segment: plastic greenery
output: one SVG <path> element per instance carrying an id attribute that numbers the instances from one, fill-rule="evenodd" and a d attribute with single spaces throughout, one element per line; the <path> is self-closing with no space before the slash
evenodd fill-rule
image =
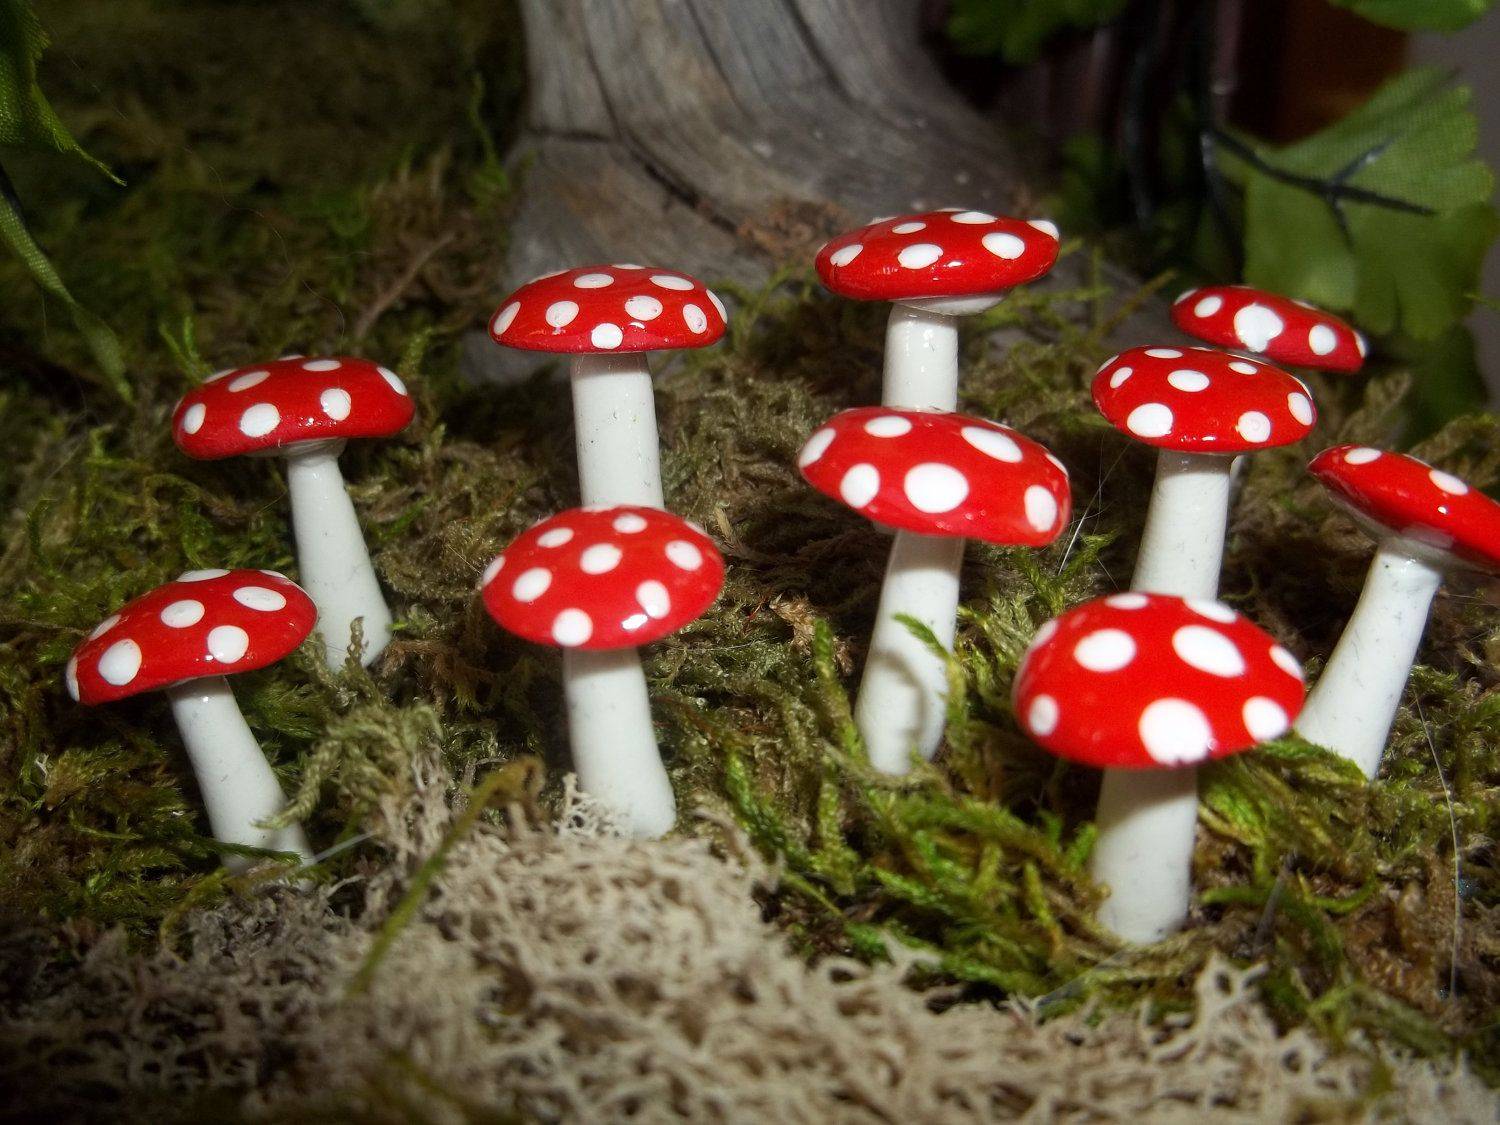
<path id="1" fill-rule="evenodd" d="M 0 0 L 0 148 L 57 153 L 84 161 L 109 176 L 108 168 L 82 150 L 52 109 L 37 85 L 36 66 L 48 42 L 40 23 L 25 0 Z M 11 181 L 0 166 L 0 239 L 22 260 L 38 286 L 64 303 L 81 335 L 85 338 L 106 381 L 122 397 L 129 399 L 129 387 L 124 378 L 124 362 L 116 336 L 103 321 L 79 304 L 30 232 Z"/>
<path id="2" fill-rule="evenodd" d="M 1127 0 L 954 0 L 947 30 L 955 43 L 967 53 L 979 55 L 997 54 L 1010 63 L 1032 62 L 1052 36 L 1065 29 L 1091 27 L 1115 18 L 1124 8 Z"/>
<path id="3" fill-rule="evenodd" d="M 1240 135 L 1219 134 L 1219 167 L 1244 193 L 1245 277 L 1251 283 L 1350 313 L 1361 326 L 1380 335 L 1400 330 L 1421 341 L 1439 336 L 1467 313 L 1481 262 L 1496 232 L 1491 171 L 1474 156 L 1477 128 L 1468 106 L 1471 94 L 1435 68 L 1416 68 L 1401 74 L 1343 120 L 1295 144 L 1276 149 Z"/>
<path id="4" fill-rule="evenodd" d="M 1403 30 L 1419 30 L 1449 32 L 1462 29 L 1493 8 L 1494 0 L 1332 0 L 1335 4 L 1347 8 L 1372 22 Z"/>

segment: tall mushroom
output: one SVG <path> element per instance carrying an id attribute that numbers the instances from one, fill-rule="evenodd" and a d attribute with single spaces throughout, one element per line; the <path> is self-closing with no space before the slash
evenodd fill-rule
<path id="1" fill-rule="evenodd" d="M 892 302 L 885 344 L 882 404 L 893 407 L 954 410 L 958 401 L 957 318 L 985 311 L 1001 301 L 1008 289 L 1040 278 L 1052 268 L 1059 250 L 1058 229 L 1049 221 L 998 217 L 985 212 L 952 208 L 882 219 L 831 240 L 817 253 L 815 265 L 824 286 L 840 296 L 861 300 Z"/>
<path id="2" fill-rule="evenodd" d="M 563 648 L 563 679 L 573 763 L 583 789 L 621 812 L 632 834 L 657 838 L 671 829 L 675 818 L 675 802 L 656 742 L 638 647 L 668 635 L 699 617 L 716 599 L 724 578 L 723 558 L 711 540 L 690 522 L 650 505 L 576 508 L 545 519 L 522 534 L 487 566 L 480 585 L 485 609 L 501 627 L 530 641 Z"/>
<path id="3" fill-rule="evenodd" d="M 1146 779 L 1194 776 L 1196 764 L 1236 753 L 1284 733 L 1304 702 L 1301 668 L 1291 654 L 1242 615 L 1216 601 L 1130 592 L 1097 599 L 1067 611 L 1041 628 L 1021 661 L 1012 692 L 1017 719 L 1032 739 L 1056 756 L 1108 771 L 1105 778 L 1126 773 Z M 1110 891 L 1099 918 L 1114 933 L 1132 942 L 1157 941 L 1179 928 L 1186 916 L 1191 892 L 1191 870 L 1197 803 L 1115 804 L 1102 794 L 1090 873 Z"/>
<path id="4" fill-rule="evenodd" d="M 1320 678 L 1311 691 L 1296 729 L 1306 740 L 1328 747 L 1357 764 L 1372 779 L 1378 772 L 1386 741 L 1427 621 L 1431 602 L 1449 569 L 1500 572 L 1500 504 L 1454 476 L 1407 455 L 1344 444 L 1324 451 L 1308 467 L 1337 503 L 1376 540 L 1377 547 L 1360 599 Z"/>
<path id="5" fill-rule="evenodd" d="M 634 504 L 664 507 L 653 389 L 645 352 L 708 346 L 722 337 L 727 320 L 723 303 L 700 282 L 675 271 L 631 265 L 591 265 L 550 274 L 523 285 L 507 298 L 489 324 L 492 338 L 502 346 L 572 356 L 571 380 L 581 497 L 584 504 Z"/>
<path id="6" fill-rule="evenodd" d="M 1172 305 L 1171 316 L 1177 327 L 1192 337 L 1222 348 L 1253 353 L 1278 364 L 1305 367 L 1313 370 L 1344 373 L 1356 373 L 1362 366 L 1367 350 L 1363 337 L 1342 319 L 1305 303 L 1253 287 L 1241 285 L 1216 285 L 1187 290 Z"/>
<path id="7" fill-rule="evenodd" d="M 411 422 L 415 410 L 404 383 L 393 371 L 362 358 L 298 356 L 218 373 L 179 401 L 173 416 L 173 440 L 186 455 L 198 459 L 220 459 L 243 455 L 278 455 L 285 458 L 300 576 L 318 609 L 318 631 L 331 668 L 345 664 L 355 619 L 362 623 L 362 663 L 372 664 L 389 643 L 392 616 L 375 575 L 356 513 L 339 470 L 338 459 L 349 439 L 391 436 Z"/>
<path id="8" fill-rule="evenodd" d="M 281 811 L 286 801 L 276 778 L 238 708 L 226 676 L 274 664 L 294 650 L 313 630 L 317 612 L 309 596 L 288 578 L 269 570 L 194 570 L 128 603 L 105 620 L 76 648 L 65 669 L 65 683 L 73 699 L 91 707 L 164 688 L 196 776 L 215 840 L 225 843 L 296 854 L 305 864 L 312 856 L 300 826 L 270 829 L 260 825 Z M 232 854 L 224 862 L 233 870 L 244 870 L 252 861 Z"/>
<path id="9" fill-rule="evenodd" d="M 1125 435 L 1159 449 L 1156 475 L 1131 586 L 1138 590 L 1206 598 L 1216 597 L 1229 504 L 1231 456 L 1293 443 L 1308 436 L 1317 414 L 1308 388 L 1290 374 L 1262 362 L 1206 348 L 1137 347 L 1113 357 L 1101 367 L 1092 384 L 1093 401 L 1105 418 Z"/>
<path id="10" fill-rule="evenodd" d="M 865 406 L 839 413 L 810 437 L 798 458 L 802 474 L 814 488 L 880 525 L 895 529 L 867 660 L 854 715 L 873 766 L 890 774 L 906 773 L 913 750 L 931 759 L 943 734 L 947 685 L 944 664 L 897 617 L 905 614 L 926 625 L 945 648 L 953 645 L 964 539 L 1039 548 L 1052 542 L 1069 523 L 1071 498 L 1066 470 L 1045 448 L 1012 429 L 983 419 L 947 412 Z"/>

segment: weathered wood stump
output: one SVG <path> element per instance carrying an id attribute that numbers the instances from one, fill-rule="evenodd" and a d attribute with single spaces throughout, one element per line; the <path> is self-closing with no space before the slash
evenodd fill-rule
<path id="1" fill-rule="evenodd" d="M 828 236 L 878 215 L 952 205 L 1031 215 L 1037 210 L 1016 153 L 997 128 L 945 83 L 922 43 L 918 0 L 522 0 L 530 87 L 527 129 L 511 158 L 522 190 L 509 252 L 495 291 L 562 266 L 594 261 L 637 261 L 678 267 L 710 281 L 761 282 L 779 263 L 806 261 Z M 507 355 L 477 337 L 467 351 L 468 369 L 481 378 L 534 368 L 534 360 Z M 1051 285 L 1076 283 L 1082 263 L 1062 263 Z"/>

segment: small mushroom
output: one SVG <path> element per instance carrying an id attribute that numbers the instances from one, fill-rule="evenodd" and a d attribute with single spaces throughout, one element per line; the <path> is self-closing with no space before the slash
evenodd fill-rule
<path id="1" fill-rule="evenodd" d="M 1431 602 L 1449 569 L 1500 572 L 1500 504 L 1452 475 L 1409 456 L 1356 445 L 1338 445 L 1319 454 L 1308 468 L 1333 498 L 1378 544 L 1359 601 L 1295 727 L 1300 735 L 1353 761 L 1371 779 L 1377 774 L 1387 738 L 1428 618 Z"/>
<path id="2" fill-rule="evenodd" d="M 580 489 L 583 504 L 634 504 L 664 507 L 652 382 L 645 352 L 709 346 L 721 338 L 728 322 L 723 303 L 700 282 L 677 271 L 630 265 L 592 265 L 553 273 L 524 284 L 507 298 L 490 322 L 490 335 L 501 346 L 572 356 L 571 380 Z"/>
<path id="3" fill-rule="evenodd" d="M 284 457 L 300 577 L 318 608 L 318 629 L 330 667 L 345 665 L 355 619 L 362 622 L 362 663 L 371 664 L 388 645 L 392 618 L 375 575 L 356 513 L 339 470 L 338 459 L 348 439 L 386 437 L 401 431 L 411 420 L 415 409 L 403 381 L 389 369 L 355 357 L 295 357 L 219 373 L 180 400 L 173 414 L 173 440 L 188 457 L 209 460 L 245 455 Z"/>
<path id="4" fill-rule="evenodd" d="M 621 812 L 632 835 L 654 839 L 668 832 L 675 821 L 675 801 L 655 740 L 646 683 L 636 648 L 673 633 L 703 614 L 719 594 L 724 578 L 723 559 L 713 542 L 694 524 L 650 505 L 575 508 L 536 523 L 490 562 L 483 575 L 480 592 L 488 613 L 503 628 L 533 642 L 563 648 L 563 680 L 573 761 L 582 789 Z"/>
<path id="5" fill-rule="evenodd" d="M 1014 714 L 1031 739 L 1056 756 L 1105 770 L 1096 819 L 1098 836 L 1091 858 L 1091 875 L 1110 891 L 1099 918 L 1111 930 L 1131 942 L 1157 941 L 1180 927 L 1187 914 L 1197 810 L 1196 764 L 1233 754 L 1284 734 L 1304 701 L 1301 667 L 1292 655 L 1242 615 L 1217 601 L 1128 592 L 1096 599 L 1068 611 L 1042 626 L 1020 663 L 1013 690 Z"/>
<path id="6" fill-rule="evenodd" d="M 1132 584 L 1133 589 L 1205 598 L 1216 597 L 1225 536 L 1230 492 L 1230 464 L 1232 455 L 1294 443 L 1308 436 L 1317 416 L 1309 389 L 1295 377 L 1263 362 L 1206 348 L 1137 347 L 1114 357 L 1101 367 L 1092 384 L 1093 401 L 1105 418 L 1125 435 L 1159 449 L 1156 475 Z"/>
<path id="7" fill-rule="evenodd" d="M 1275 293 L 1243 285 L 1218 285 L 1189 290 L 1180 295 L 1170 310 L 1175 325 L 1190 336 L 1219 347 L 1261 355 L 1274 363 L 1331 372 L 1352 373 L 1361 369 L 1367 350 L 1363 337 L 1347 323 L 1332 314 Z"/>
<path id="8" fill-rule="evenodd" d="M 930 760 L 943 735 L 947 686 L 945 665 L 896 616 L 907 615 L 927 626 L 942 645 L 952 648 L 965 539 L 1039 548 L 1052 542 L 1069 523 L 1071 502 L 1067 471 L 1045 448 L 1012 429 L 990 421 L 949 412 L 865 407 L 839 413 L 811 436 L 798 457 L 802 475 L 814 488 L 881 526 L 896 529 L 854 715 L 873 766 L 890 774 L 906 773 L 913 750 Z"/>
<path id="9" fill-rule="evenodd" d="M 311 633 L 317 616 L 313 601 L 295 583 L 271 570 L 192 570 L 123 606 L 99 625 L 75 650 L 65 669 L 65 683 L 73 699 L 91 707 L 164 688 L 199 785 L 214 837 L 219 842 L 297 854 L 305 864 L 312 855 L 300 826 L 265 829 L 259 825 L 281 811 L 286 801 L 275 776 L 237 706 L 226 676 L 269 666 L 292 652 Z M 240 856 L 227 856 L 225 866 L 242 871 L 252 861 Z"/>
<path id="10" fill-rule="evenodd" d="M 1045 275 L 1054 265 L 1059 249 L 1058 229 L 1049 221 L 999 217 L 985 212 L 952 208 L 882 219 L 831 240 L 817 253 L 815 265 L 823 285 L 835 294 L 858 300 L 892 302 L 885 343 L 882 403 L 890 407 L 949 410 L 957 408 L 958 362 L 957 318 L 982 312 L 1002 301 L 1007 290 Z"/>

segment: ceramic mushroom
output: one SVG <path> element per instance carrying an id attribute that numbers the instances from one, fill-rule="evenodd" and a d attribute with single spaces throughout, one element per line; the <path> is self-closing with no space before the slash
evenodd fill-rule
<path id="1" fill-rule="evenodd" d="M 1337 373 L 1355 373 L 1361 368 L 1367 351 L 1363 337 L 1342 319 L 1304 303 L 1271 292 L 1244 285 L 1215 285 L 1184 291 L 1173 304 L 1170 315 L 1178 328 L 1192 337 L 1222 348 L 1253 353 L 1275 363 Z"/>
<path id="2" fill-rule="evenodd" d="M 669 635 L 699 617 L 715 600 L 725 577 L 722 557 L 710 538 L 689 522 L 650 505 L 577 508 L 552 516 L 522 534 L 484 570 L 480 591 L 487 611 L 501 627 L 528 640 L 563 648 L 563 681 L 574 767 L 583 790 L 619 810 L 633 836 L 660 837 L 675 821 L 675 802 L 656 742 L 638 647 Z"/>
<path id="3" fill-rule="evenodd" d="M 867 406 L 839 413 L 810 437 L 798 458 L 802 474 L 813 487 L 879 525 L 895 529 L 868 656 L 854 714 L 873 766 L 897 775 L 910 769 L 912 751 L 931 759 L 943 735 L 947 686 L 945 665 L 898 619 L 903 614 L 924 623 L 946 649 L 954 640 L 964 540 L 972 538 L 1003 545 L 1042 547 L 1052 542 L 1068 524 L 1072 504 L 1066 469 L 1045 448 L 1006 426 L 957 413 Z"/>
<path id="4" fill-rule="evenodd" d="M 1376 539 L 1377 547 L 1360 599 L 1320 678 L 1311 691 L 1296 729 L 1306 740 L 1328 747 L 1357 764 L 1367 777 L 1374 778 L 1429 614 L 1430 604 L 1449 569 L 1500 571 L 1500 504 L 1454 476 L 1406 455 L 1344 444 L 1321 452 L 1308 467 L 1334 500 Z"/>
<path id="5" fill-rule="evenodd" d="M 1159 450 L 1156 474 L 1132 584 L 1133 589 L 1205 598 L 1217 596 L 1230 496 L 1230 464 L 1233 456 L 1297 442 L 1307 436 L 1317 418 L 1309 389 L 1291 374 L 1262 362 L 1207 348 L 1138 347 L 1117 355 L 1103 365 L 1092 383 L 1093 400 L 1103 416 L 1123 434 Z"/>
<path id="6" fill-rule="evenodd" d="M 1010 288 L 1038 279 L 1052 268 L 1059 250 L 1058 229 L 1049 221 L 998 217 L 985 212 L 953 208 L 882 219 L 831 240 L 816 254 L 816 269 L 826 289 L 851 299 L 892 302 L 885 344 L 882 404 L 893 407 L 953 410 L 957 407 L 958 363 L 957 318 L 980 313 L 999 303 Z"/>
<path id="7" fill-rule="evenodd" d="M 298 357 L 221 372 L 182 398 L 173 414 L 173 439 L 184 454 L 199 459 L 220 459 L 244 455 L 279 456 L 285 459 L 300 577 L 318 608 L 318 630 L 330 667 L 341 668 L 347 659 L 354 620 L 362 621 L 362 663 L 371 664 L 388 645 L 392 618 L 372 566 L 360 525 L 337 463 L 348 439 L 387 437 L 401 431 L 411 420 L 415 409 L 405 386 L 395 373 L 372 362 L 350 357 Z"/>
<path id="8" fill-rule="evenodd" d="M 1114 933 L 1132 942 L 1158 941 L 1180 927 L 1188 911 L 1197 810 L 1196 765 L 1241 751 L 1285 733 L 1303 703 L 1301 668 L 1293 656 L 1239 613 L 1215 601 L 1127 591 L 1086 603 L 1043 625 L 1023 658 L 1013 688 L 1014 713 L 1032 740 L 1059 757 L 1106 770 L 1097 813 L 1098 836 L 1091 858 L 1091 874 L 1110 891 L 1099 918 Z M 1139 778 L 1136 784 L 1121 787 L 1110 782 L 1121 777 Z"/>
<path id="9" fill-rule="evenodd" d="M 679 272 L 633 265 L 591 265 L 550 274 L 523 285 L 508 297 L 491 321 L 490 334 L 497 343 L 514 348 L 572 356 L 571 377 L 578 468 L 582 503 L 664 506 L 653 390 L 646 354 L 655 351 L 709 346 L 721 338 L 727 325 L 724 305 L 704 284 Z"/>
<path id="10" fill-rule="evenodd" d="M 164 689 L 198 782 L 214 838 L 220 842 L 296 854 L 306 864 L 312 855 L 300 826 L 272 829 L 259 826 L 284 808 L 284 793 L 236 704 L 226 676 L 274 664 L 297 648 L 313 629 L 317 611 L 307 594 L 284 576 L 268 570 L 194 570 L 128 603 L 100 624 L 75 650 L 65 669 L 66 686 L 74 700 L 92 706 Z M 241 871 L 253 861 L 229 855 L 225 866 Z"/>

